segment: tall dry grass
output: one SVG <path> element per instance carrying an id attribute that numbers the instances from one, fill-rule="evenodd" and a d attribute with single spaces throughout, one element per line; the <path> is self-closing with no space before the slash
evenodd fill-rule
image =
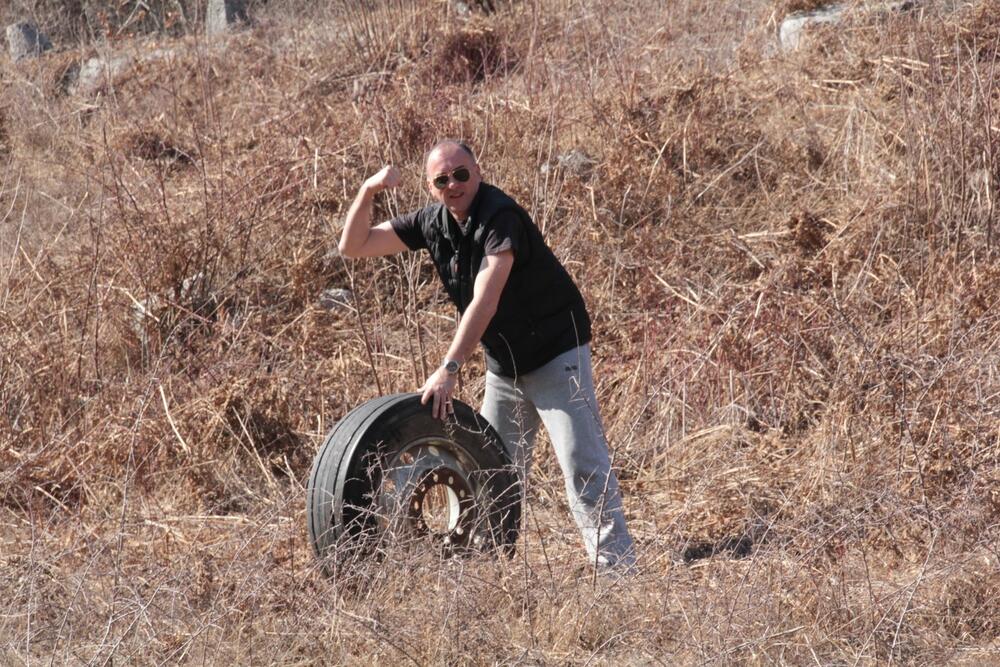
<path id="1" fill-rule="evenodd" d="M 927 4 L 920 10 L 816 31 L 798 53 L 774 55 L 771 45 L 786 3 L 752 2 L 733 10 L 699 0 L 619 5 L 583 0 L 544 0 L 462 18 L 434 3 L 336 4 L 320 9 L 268 2 L 254 29 L 210 45 L 197 35 L 127 44 L 133 54 L 167 44 L 172 55 L 128 68 L 92 97 L 67 94 L 64 75 L 89 46 L 4 70 L 0 107 L 0 564 L 0 655 L 5 663 L 339 663 L 980 664 L 998 661 L 1000 480 L 997 241 L 997 2 Z M 349 408 L 380 393 L 414 389 L 445 350 L 453 328 L 451 308 L 419 256 L 345 263 L 335 252 L 338 223 L 363 177 L 389 161 L 407 170 L 403 188 L 377 205 L 380 217 L 423 204 L 420 156 L 440 136 L 465 136 L 479 149 L 487 176 L 524 202 L 581 286 L 594 316 L 598 392 L 641 558 L 641 575 L 623 582 L 593 578 L 568 515 L 558 469 L 544 444 L 539 451 L 518 554 L 514 559 L 441 561 L 403 550 L 324 580 L 304 540 L 303 480 L 320 438 Z M 329 311 L 317 306 L 322 289 L 352 288 L 351 307 Z M 585 151 L 595 164 L 581 173 L 557 166 L 557 155 Z M 483 389 L 477 361 L 462 394 L 475 405 Z"/>

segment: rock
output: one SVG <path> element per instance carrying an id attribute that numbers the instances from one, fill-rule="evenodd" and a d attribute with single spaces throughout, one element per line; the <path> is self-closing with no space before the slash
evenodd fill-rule
<path id="1" fill-rule="evenodd" d="M 115 56 L 109 55 L 91 58 L 81 64 L 73 82 L 69 88 L 71 93 L 82 95 L 91 95 L 96 93 L 106 86 L 113 84 L 114 80 L 128 69 L 133 63 L 133 57 L 122 55 Z"/>
<path id="2" fill-rule="evenodd" d="M 586 175 L 596 165 L 596 161 L 583 151 L 575 149 L 557 157 L 558 165 L 564 170 L 577 175 Z"/>
<path id="3" fill-rule="evenodd" d="M 779 29 L 779 41 L 781 48 L 785 51 L 793 51 L 800 46 L 806 29 L 811 26 L 829 23 L 840 23 L 853 7 L 848 4 L 833 4 L 812 11 L 791 13 L 782 22 Z M 860 10 L 870 14 L 882 14 L 906 11 L 914 9 L 918 4 L 916 0 L 896 0 L 888 2 L 875 3 Z"/>
<path id="4" fill-rule="evenodd" d="M 980 168 L 973 171 L 969 176 L 968 183 L 977 207 L 983 212 L 987 212 L 993 209 L 995 195 L 993 185 L 993 179 L 990 170 L 984 168 Z"/>
<path id="5" fill-rule="evenodd" d="M 117 78 L 139 63 L 149 62 L 169 57 L 173 54 L 173 50 L 168 48 L 157 48 L 135 55 L 106 53 L 89 59 L 80 64 L 73 72 L 66 72 L 70 76 L 67 89 L 71 93 L 81 95 L 93 95 L 107 87 L 111 87 Z"/>
<path id="6" fill-rule="evenodd" d="M 799 12 L 791 14 L 782 21 L 779 31 L 779 39 L 782 49 L 789 51 L 796 49 L 800 45 L 805 27 L 826 23 L 835 23 L 841 21 L 846 10 L 844 5 L 835 5 L 808 12 Z"/>
<path id="7" fill-rule="evenodd" d="M 206 15 L 206 33 L 210 36 L 223 34 L 242 25 L 248 25 L 250 21 L 246 9 L 245 0 L 209 0 Z"/>
<path id="8" fill-rule="evenodd" d="M 181 309 L 203 321 L 214 321 L 218 318 L 220 306 L 224 301 L 213 288 L 208 276 L 203 272 L 199 272 L 184 279 L 179 287 L 176 287 L 173 291 L 176 303 Z"/>
<path id="9" fill-rule="evenodd" d="M 38 28 L 33 22 L 23 21 L 6 26 L 6 35 L 10 58 L 15 62 L 25 59 L 38 57 L 42 53 L 52 48 L 51 42 Z"/>
<path id="10" fill-rule="evenodd" d="M 457 16 L 466 17 L 471 14 L 471 9 L 469 5 L 462 0 L 453 0 L 450 3 L 451 8 Z"/>
<path id="11" fill-rule="evenodd" d="M 131 327 L 139 342 L 144 359 L 149 357 L 153 337 L 161 322 L 160 316 L 163 312 L 164 304 L 162 300 L 154 294 L 140 301 L 133 299 L 131 309 Z"/>
<path id="12" fill-rule="evenodd" d="M 352 84 L 352 89 L 351 96 L 352 102 L 358 103 L 368 98 L 372 97 L 377 84 L 377 79 L 367 76 L 362 76 L 355 79 Z"/>
<path id="13" fill-rule="evenodd" d="M 492 14 L 496 13 L 496 7 L 493 0 L 450 0 L 450 5 L 454 13 L 458 16 L 467 18 L 471 16 L 474 11 L 486 14 Z"/>
<path id="14" fill-rule="evenodd" d="M 554 161 L 543 165 L 540 170 L 542 174 L 547 174 L 555 168 L 574 175 L 581 177 L 587 176 L 598 162 L 580 149 L 574 149 L 566 153 L 557 156 Z"/>
<path id="15" fill-rule="evenodd" d="M 138 330 L 142 327 L 150 320 L 158 323 L 159 319 L 156 313 L 163 309 L 163 303 L 161 299 L 154 294 L 143 300 L 133 300 L 131 309 L 134 325 Z"/>
<path id="16" fill-rule="evenodd" d="M 323 291 L 319 298 L 319 306 L 327 310 L 333 310 L 349 308 L 354 298 L 352 290 L 341 288 L 330 288 Z"/>
<path id="17" fill-rule="evenodd" d="M 184 278 L 179 288 L 175 292 L 176 299 L 188 305 L 196 301 L 202 300 L 211 292 L 210 287 L 205 273 L 200 271 L 195 274 Z"/>

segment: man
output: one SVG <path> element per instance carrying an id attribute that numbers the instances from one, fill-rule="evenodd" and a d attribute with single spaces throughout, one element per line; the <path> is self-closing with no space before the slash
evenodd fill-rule
<path id="1" fill-rule="evenodd" d="M 569 503 L 592 561 L 602 568 L 631 569 L 635 558 L 633 543 L 625 524 L 617 481 L 612 470 L 595 398 L 590 359 L 590 321 L 580 291 L 546 244 L 527 212 L 501 190 L 484 182 L 473 152 L 464 143 L 450 140 L 436 144 L 426 157 L 427 188 L 436 203 L 371 227 L 372 200 L 377 193 L 398 186 L 401 172 L 389 165 L 364 182 L 348 213 L 338 248 L 347 257 L 381 256 L 409 250 L 427 249 L 445 288 L 463 316 L 443 362 L 421 387 L 423 404 L 430 402 L 433 416 L 446 419 L 460 369 L 479 341 L 483 344 L 488 368 L 482 413 L 500 435 L 523 481 L 530 470 L 533 441 L 541 421 L 546 426 L 564 476 Z"/>

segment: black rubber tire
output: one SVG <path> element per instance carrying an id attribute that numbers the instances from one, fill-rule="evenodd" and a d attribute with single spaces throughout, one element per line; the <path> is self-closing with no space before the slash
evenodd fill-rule
<path id="1" fill-rule="evenodd" d="M 514 469 L 497 433 L 483 417 L 465 403 L 454 400 L 454 414 L 446 423 L 432 417 L 430 405 L 420 405 L 420 394 L 408 393 L 375 398 L 353 409 L 328 433 L 314 460 L 307 487 L 307 516 L 309 540 L 318 558 L 328 558 L 338 544 L 365 551 L 380 540 L 391 539 L 398 524 L 388 517 L 386 507 L 400 507 L 405 525 L 428 534 L 419 512 L 410 511 L 410 503 L 418 507 L 427 492 L 427 486 L 447 485 L 447 497 L 455 499 L 456 525 L 435 536 L 449 545 L 448 553 L 471 550 L 512 552 L 520 526 L 521 490 Z"/>

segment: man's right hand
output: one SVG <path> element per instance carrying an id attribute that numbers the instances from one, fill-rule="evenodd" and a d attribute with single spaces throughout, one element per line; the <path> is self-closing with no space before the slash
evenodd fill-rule
<path id="1" fill-rule="evenodd" d="M 378 172 L 366 180 L 365 186 L 374 193 L 380 192 L 387 189 L 393 189 L 399 185 L 401 175 L 399 169 L 394 166 L 389 165 L 384 167 Z"/>
<path id="2" fill-rule="evenodd" d="M 407 247 L 392 228 L 390 223 L 386 221 L 371 228 L 372 202 L 375 195 L 385 190 L 397 187 L 400 181 L 400 170 L 390 164 L 365 180 L 347 214 L 338 247 L 341 254 L 345 257 L 367 257 L 388 255 L 404 251 Z"/>

